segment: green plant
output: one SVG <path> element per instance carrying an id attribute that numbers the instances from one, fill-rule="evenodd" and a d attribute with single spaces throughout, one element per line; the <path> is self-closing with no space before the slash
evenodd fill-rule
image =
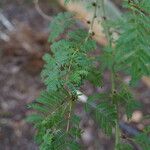
<path id="1" fill-rule="evenodd" d="M 102 75 L 106 69 L 110 71 L 111 75 L 111 89 L 106 93 L 98 93 L 89 97 L 87 102 L 85 105 L 85 111 L 93 110 L 92 115 L 106 134 L 110 136 L 112 135 L 112 129 L 115 129 L 115 150 L 129 150 L 134 148 L 128 142 L 123 144 L 121 137 L 121 132 L 119 128 L 120 110 L 123 110 L 130 120 L 132 113 L 138 106 L 131 92 L 130 87 L 136 84 L 141 77 L 145 75 L 150 76 L 150 46 L 149 42 L 150 32 L 150 0 L 141 0 L 143 1 L 133 0 L 125 1 L 125 7 L 131 10 L 123 16 L 120 20 L 114 22 L 107 17 L 104 5 L 104 0 L 95 0 L 95 2 L 89 2 L 94 11 L 92 20 L 87 23 L 90 23 L 90 29 L 88 33 L 85 29 L 74 28 L 76 25 L 76 20 L 74 19 L 74 15 L 67 12 L 58 14 L 54 19 L 50 25 L 51 31 L 49 39 L 52 43 L 50 52 L 45 54 L 43 58 L 45 63 L 42 73 L 41 72 L 42 78 L 47 88 L 42 92 L 39 98 L 33 103 L 29 105 L 29 107 L 36 110 L 36 113 L 29 116 L 27 120 L 34 123 L 37 130 L 36 139 L 39 144 L 41 150 L 66 150 L 64 149 L 73 150 L 81 149 L 79 142 L 80 136 L 82 132 L 79 126 L 80 118 L 74 114 L 73 110 L 78 100 L 78 91 L 84 80 L 88 80 L 95 86 L 102 86 Z M 102 23 L 104 28 L 104 32 L 108 41 L 107 45 L 103 50 L 102 56 L 92 56 L 88 53 L 96 48 L 96 42 L 91 38 L 94 36 L 93 29 L 93 25 L 96 19 L 97 12 L 98 8 L 102 10 Z M 148 137 L 149 129 L 144 132 L 129 140 L 131 140 L 141 145 L 144 150 L 148 150 L 150 147 L 150 141 Z M 123 72 L 131 76 L 132 78 L 129 85 L 124 83 L 118 73 Z M 119 37 L 116 41 L 113 37 L 115 30 L 120 31 Z M 93 105 L 94 100 L 100 100 L 100 103 Z M 65 34 L 65 39 L 59 38 L 62 33 Z M 95 67 L 95 62 L 99 62 L 100 66 Z M 68 3 L 71 0 L 67 0 L 64 2 Z"/>

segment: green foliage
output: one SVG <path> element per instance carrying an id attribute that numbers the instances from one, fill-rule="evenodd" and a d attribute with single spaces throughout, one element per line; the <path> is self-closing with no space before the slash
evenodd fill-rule
<path id="1" fill-rule="evenodd" d="M 133 11 L 128 13 L 121 18 L 121 19 L 118 26 L 122 31 L 121 35 L 117 41 L 116 42 L 116 58 L 115 58 L 117 65 L 121 65 L 120 69 L 121 68 L 125 70 L 127 69 L 129 74 L 133 77 L 131 83 L 133 84 L 137 82 L 143 75 L 145 75 L 149 76 L 150 74 L 150 44 L 148 39 L 150 38 L 150 17 L 146 15 L 143 11 L 147 13 L 149 13 L 149 1 L 145 0 L 143 0 L 132 4 L 132 2 L 127 4 L 126 3 L 126 7 L 130 9 L 130 8 L 134 10 Z"/>
<path id="2" fill-rule="evenodd" d="M 94 118 L 96 121 L 100 126 L 106 134 L 110 135 L 112 134 L 112 130 L 115 125 L 116 116 L 117 114 L 116 115 L 116 110 L 113 104 L 109 102 L 111 101 L 110 100 L 108 96 L 108 93 L 104 93 L 102 94 L 98 94 L 90 96 L 85 107 L 85 110 L 88 112 L 92 107 L 92 111 L 91 113 Z M 99 104 L 95 105 L 94 106 L 93 101 L 95 101 L 96 100 L 100 100 L 101 102 Z"/>
<path id="3" fill-rule="evenodd" d="M 64 3 L 66 4 L 70 2 L 72 0 L 65 0 Z"/>
<path id="4" fill-rule="evenodd" d="M 78 96 L 77 92 L 86 79 L 89 81 L 96 87 L 103 86 L 102 82 L 104 71 L 107 69 L 111 74 L 111 88 L 104 93 L 97 93 L 88 97 L 88 100 L 85 105 L 85 111 L 90 112 L 93 117 L 100 127 L 106 134 L 112 136 L 114 127 L 117 139 L 115 145 L 115 150 L 131 150 L 132 146 L 129 144 L 124 144 L 121 140 L 121 133 L 117 133 L 119 126 L 119 111 L 127 115 L 128 119 L 131 118 L 133 111 L 139 107 L 139 105 L 131 92 L 130 85 L 125 84 L 119 76 L 119 72 L 123 71 L 131 76 L 132 78 L 131 84 L 135 84 L 143 75 L 150 75 L 150 46 L 149 42 L 150 30 L 150 19 L 149 15 L 150 11 L 150 2 L 146 0 L 140 1 L 126 1 L 125 5 L 130 11 L 123 16 L 117 23 L 111 23 L 102 17 L 104 27 L 109 43 L 103 50 L 101 56 L 91 56 L 90 52 L 96 48 L 96 43 L 92 38 L 91 34 L 85 30 L 81 29 L 76 29 L 74 15 L 66 12 L 58 14 L 51 23 L 50 26 L 51 32 L 49 38 L 49 42 L 51 42 L 50 52 L 46 53 L 43 57 L 45 64 L 41 73 L 42 79 L 46 87 L 46 88 L 35 101 L 28 106 L 36 111 L 26 119 L 29 122 L 34 123 L 37 132 L 35 138 L 37 142 L 40 146 L 40 150 L 81 150 L 79 143 L 80 136 L 82 132 L 79 126 L 80 118 L 74 114 L 74 108 L 78 100 Z M 150 146 L 149 138 L 147 138 L 149 130 L 147 127 L 144 132 L 133 138 L 144 150 L 148 150 Z M 119 38 L 116 40 L 113 39 L 112 26 L 121 32 Z M 88 1 L 93 9 L 99 8 L 94 2 Z M 69 3 L 70 0 L 66 0 L 65 3 Z M 100 1 L 96 1 L 101 5 Z M 62 40 L 62 33 L 64 38 Z"/>
<path id="5" fill-rule="evenodd" d="M 144 132 L 140 133 L 133 138 L 133 142 L 134 140 L 140 147 L 141 148 L 144 150 L 148 150 L 150 147 L 150 140 L 149 136 L 150 132 L 150 126 L 146 126 L 144 130 Z"/>
<path id="6" fill-rule="evenodd" d="M 37 99 L 35 103 L 30 104 L 30 107 L 37 111 L 37 113 L 32 115 L 27 118 L 27 121 L 34 123 L 36 128 L 38 129 L 38 131 L 36 135 L 36 141 L 40 144 L 40 148 L 41 150 L 45 150 L 52 149 L 50 150 L 65 149 L 66 147 L 70 147 L 71 148 L 74 144 L 75 150 L 80 149 L 78 143 L 71 139 L 78 138 L 79 138 L 79 136 L 80 130 L 78 126 L 79 122 L 79 118 L 78 120 L 76 115 L 72 115 L 72 120 L 69 121 L 72 122 L 73 120 L 73 123 L 70 131 L 66 132 L 65 131 L 67 124 L 66 120 L 68 116 L 68 110 L 69 106 L 67 102 L 67 100 L 71 99 L 69 94 L 64 90 L 58 90 L 60 91 L 50 92 L 44 91 L 42 92 L 40 97 Z M 75 133 L 73 137 L 72 133 Z"/>
<path id="7" fill-rule="evenodd" d="M 150 139 L 148 135 L 144 133 L 140 133 L 142 134 L 137 135 L 134 139 L 136 143 L 138 143 L 143 150 L 148 150 L 150 147 Z"/>
<path id="8" fill-rule="evenodd" d="M 133 150 L 133 148 L 130 144 L 124 143 L 120 143 L 117 148 L 119 149 L 117 150 Z"/>
<path id="9" fill-rule="evenodd" d="M 40 145 L 40 149 L 43 150 L 51 149 L 52 150 L 63 149 L 77 150 L 81 148 L 78 143 L 78 139 L 80 136 L 80 132 L 79 123 L 80 119 L 73 113 L 73 108 L 77 99 L 77 93 L 76 91 L 87 77 L 93 66 L 92 59 L 88 52 L 96 48 L 96 43 L 89 36 L 88 32 L 81 30 L 74 30 L 66 33 L 66 39 L 61 39 L 51 44 L 51 53 L 46 53 L 43 57 L 45 64 L 41 73 L 42 79 L 45 84 L 47 88 L 42 92 L 40 97 L 33 103 L 29 105 L 29 108 L 35 109 L 37 113 L 29 116 L 27 120 L 34 123 L 37 129 L 36 140 Z M 67 28 L 71 26 L 76 21 L 72 19 L 73 15 L 68 13 L 59 13 L 53 21 L 50 26 L 52 31 L 48 40 L 53 41 L 64 32 Z"/>
<path id="10" fill-rule="evenodd" d="M 46 150 L 51 149 L 52 145 L 52 143 L 53 135 L 49 132 L 51 131 L 47 131 L 45 135 L 43 137 L 43 142 L 40 147 L 41 150 Z"/>
<path id="11" fill-rule="evenodd" d="M 48 42 L 53 42 L 56 38 L 60 36 L 60 34 L 61 34 L 69 27 L 74 24 L 73 16 L 74 15 L 66 12 L 65 13 L 61 13 L 56 16 L 58 17 L 55 17 L 53 21 L 50 25 L 51 33 L 48 40 L 50 41 Z"/>
<path id="12" fill-rule="evenodd" d="M 121 83 L 119 87 L 118 85 L 118 89 L 115 94 L 114 92 L 112 95 L 112 99 L 115 104 L 117 102 L 119 106 L 123 111 L 124 109 L 124 113 L 128 116 L 127 117 L 129 120 L 132 116 L 132 113 L 136 110 L 140 108 L 140 103 L 137 102 L 134 97 L 132 93 L 131 92 L 131 91 L 126 84 L 122 83 L 122 85 Z"/>
<path id="13" fill-rule="evenodd" d="M 115 59 L 114 61 L 113 51 L 112 53 L 113 49 L 111 48 L 110 47 L 108 52 L 108 49 L 106 49 L 108 48 L 104 49 L 103 53 L 100 57 L 100 61 L 102 64 L 101 65 L 101 69 L 102 73 L 105 69 L 111 69 L 112 65 L 113 66 Z"/>
<path id="14" fill-rule="evenodd" d="M 47 87 L 47 90 L 54 91 L 64 86 L 65 85 L 71 86 L 72 88 L 79 87 L 82 81 L 88 74 L 92 66 L 92 59 L 88 56 L 86 56 L 87 52 L 93 49 L 95 49 L 96 45 L 94 41 L 90 39 L 86 40 L 85 40 L 88 35 L 87 31 L 81 30 L 76 30 L 68 33 L 67 37 L 69 38 L 65 40 L 64 39 L 60 40 L 57 42 L 53 43 L 51 47 L 52 55 L 48 54 L 45 54 L 43 58 L 46 63 L 42 72 L 42 78 L 44 82 Z"/>
<path id="15" fill-rule="evenodd" d="M 94 67 L 92 68 L 90 69 L 92 70 L 90 70 L 88 75 L 87 78 L 93 85 L 99 87 L 103 85 L 102 77 L 102 73 L 101 70 Z"/>

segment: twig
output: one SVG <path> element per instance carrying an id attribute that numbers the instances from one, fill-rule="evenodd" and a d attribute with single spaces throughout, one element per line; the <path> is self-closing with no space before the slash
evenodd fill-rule
<path id="1" fill-rule="evenodd" d="M 122 122 L 121 121 L 119 125 L 120 127 L 120 128 L 124 129 L 122 130 L 128 133 L 130 133 L 131 136 L 135 136 L 139 134 L 140 132 L 137 130 L 133 128 L 132 128 L 128 125 Z"/>
<path id="2" fill-rule="evenodd" d="M 69 113 L 68 117 L 67 126 L 66 132 L 68 132 L 70 127 L 70 120 L 72 109 L 72 102 L 70 102 L 70 106 Z"/>
<path id="3" fill-rule="evenodd" d="M 10 31 L 13 31 L 15 28 L 14 27 L 8 19 L 0 12 L 0 20 L 5 27 Z M 1 11 L 1 10 L 0 9 L 0 11 Z"/>
<path id="4" fill-rule="evenodd" d="M 92 31 L 93 33 L 92 29 L 93 30 L 94 23 L 97 16 L 97 6 L 98 8 L 97 4 L 98 6 L 97 2 L 99 0 L 96 0 L 96 2 L 93 3 L 93 7 L 95 7 L 94 10 L 93 17 L 91 23 L 89 31 L 91 35 Z"/>
<path id="5" fill-rule="evenodd" d="M 86 42 L 91 35 L 93 36 L 95 33 L 93 32 L 93 28 L 95 21 L 95 20 L 97 16 L 97 9 L 98 5 L 97 7 L 98 3 L 97 5 L 98 0 L 94 1 L 96 2 L 93 2 L 94 11 L 92 19 L 90 24 L 89 33 L 86 39 L 85 40 Z"/>
<path id="6" fill-rule="evenodd" d="M 34 0 L 35 7 L 38 13 L 45 19 L 49 21 L 53 20 L 52 19 L 52 18 L 53 17 L 49 16 L 42 11 L 39 5 L 39 1 L 38 0 Z"/>

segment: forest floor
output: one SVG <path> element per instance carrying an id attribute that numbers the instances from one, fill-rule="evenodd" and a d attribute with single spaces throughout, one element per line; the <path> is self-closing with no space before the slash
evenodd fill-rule
<path id="1" fill-rule="evenodd" d="M 47 41 L 49 31 L 48 27 L 49 21 L 45 20 L 36 10 L 34 4 L 29 0 L 6 0 L 0 3 L 1 13 L 11 22 L 15 29 L 10 32 L 0 22 L 0 31 L 6 32 L 9 36 L 9 41 L 5 41 L 0 39 L 0 150 L 38 150 L 38 146 L 34 143 L 33 137 L 35 130 L 31 124 L 26 123 L 25 119 L 27 115 L 32 112 L 26 107 L 30 102 L 34 101 L 44 87 L 40 77 L 40 72 L 43 65 L 42 57 L 45 52 L 49 50 L 50 45 Z M 82 122 L 82 125 L 85 130 L 87 134 L 83 138 L 83 142 L 86 150 L 97 150 L 97 147 L 101 147 L 100 150 L 112 150 L 112 140 L 106 137 L 97 129 L 97 125 L 91 120 L 89 116 L 85 115 Z M 145 115 L 150 114 L 150 89 L 140 81 L 139 86 L 133 90 L 138 101 L 142 103 L 143 109 L 139 110 L 137 114 Z M 109 73 L 105 72 L 104 78 L 106 85 L 102 88 L 96 89 L 91 86 L 90 83 L 85 82 L 85 85 L 81 88 L 82 92 L 87 95 L 91 95 L 96 90 L 101 92 L 107 90 L 110 85 L 109 80 Z M 44 11 L 47 15 L 53 16 L 62 10 L 62 9 L 55 4 L 49 3 L 49 0 L 42 0 L 40 6 Z M 142 130 L 144 126 L 150 123 L 149 121 L 140 121 L 132 121 L 130 125 L 139 130 Z M 82 111 L 82 105 L 78 104 L 77 109 L 78 111 Z M 130 77 L 124 77 L 125 81 Z"/>

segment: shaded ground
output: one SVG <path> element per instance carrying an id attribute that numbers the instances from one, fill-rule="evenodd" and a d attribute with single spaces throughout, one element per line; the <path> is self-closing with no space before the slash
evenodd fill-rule
<path id="1" fill-rule="evenodd" d="M 15 30 L 10 36 L 11 38 L 10 42 L 5 42 L 0 39 L 0 49 L 1 53 L 0 60 L 0 150 L 37 150 L 38 148 L 36 144 L 34 143 L 33 138 L 34 131 L 33 127 L 25 122 L 25 117 L 31 112 L 27 108 L 27 104 L 35 100 L 43 86 L 40 77 L 40 71 L 43 65 L 42 56 L 45 51 L 49 50 L 49 44 L 47 43 L 48 31 L 48 21 L 42 18 L 37 11 L 36 11 L 32 2 L 28 0 L 22 0 L 14 1 L 7 0 L 0 2 L 0 6 L 4 15 L 12 22 L 17 29 L 17 33 Z M 86 130 L 84 137 L 88 139 L 83 141 L 86 150 L 96 150 L 100 147 L 105 150 L 112 150 L 112 139 L 109 139 L 103 135 L 99 129 L 97 129 L 97 125 L 91 120 L 89 116 L 83 115 L 82 127 Z M 142 110 L 143 114 L 150 114 L 150 90 L 142 82 L 138 88 L 134 90 L 137 99 L 143 103 L 144 109 Z M 100 92 L 106 90 L 109 86 L 109 73 L 106 72 L 104 78 L 106 83 L 103 88 L 97 89 L 93 88 L 89 83 L 85 83 L 85 84 L 82 88 L 82 90 L 85 94 L 90 95 L 96 90 Z M 48 2 L 48 0 L 43 0 L 41 5 L 40 3 L 41 8 L 44 8 L 44 12 L 52 16 L 58 12 L 61 8 L 56 7 Z M 132 126 L 141 130 L 143 129 L 143 126 L 149 124 L 150 122 L 146 121 L 135 123 L 131 123 Z M 0 29 L 6 30 L 3 25 L 0 25 Z M 78 110 L 82 110 L 82 106 L 78 105 Z"/>
<path id="2" fill-rule="evenodd" d="M 34 150 L 38 149 L 36 145 L 33 140 L 33 135 L 34 131 L 33 127 L 25 122 L 25 118 L 29 112 L 26 105 L 35 99 L 39 93 L 43 86 L 40 79 L 40 72 L 43 62 L 41 58 L 43 54 L 43 52 L 49 49 L 49 45 L 47 44 L 48 26 L 48 21 L 43 19 L 38 13 L 35 9 L 34 4 L 30 1 L 10 1 L 6 0 L 1 2 L 2 13 L 6 16 L 17 29 L 10 36 L 11 38 L 9 42 L 0 41 L 0 48 L 1 52 L 0 63 L 0 150 Z M 57 7 L 54 7 L 47 2 L 49 1 L 44 1 L 41 6 L 43 8 L 44 6 L 44 11 L 52 16 L 53 14 L 57 13 Z M 6 31 L 5 27 L 1 24 L 0 28 L 2 31 Z"/>

